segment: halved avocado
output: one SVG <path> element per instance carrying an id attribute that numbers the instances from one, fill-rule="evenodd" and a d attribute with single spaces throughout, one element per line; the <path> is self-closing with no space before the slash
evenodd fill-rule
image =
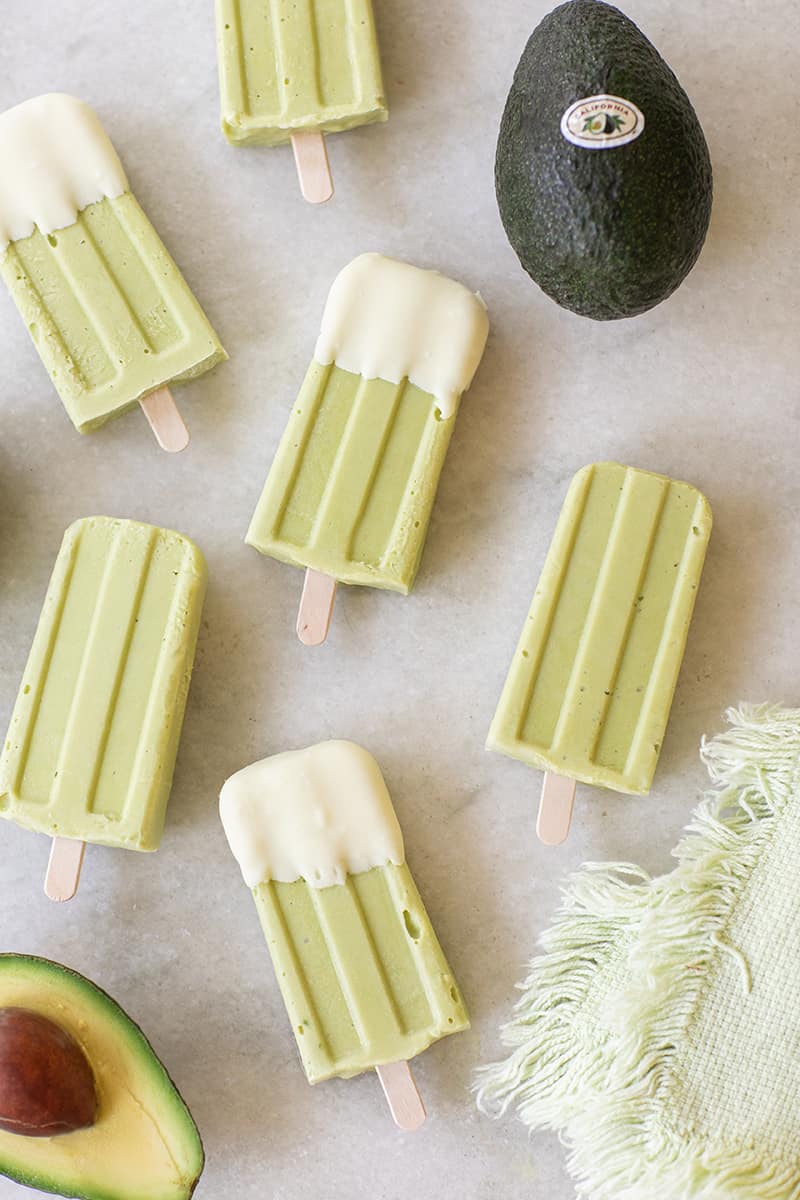
<path id="1" fill-rule="evenodd" d="M 42 1014 L 72 1035 L 82 1049 L 94 1073 L 98 1102 L 97 1120 L 90 1127 L 48 1138 L 35 1138 L 0 1130 L 0 1172 L 24 1185 L 82 1200 L 189 1200 L 204 1166 L 204 1153 L 198 1130 L 178 1091 L 140 1029 L 107 994 L 78 973 L 43 958 L 0 953 L 0 1007 L 18 1007 Z"/>

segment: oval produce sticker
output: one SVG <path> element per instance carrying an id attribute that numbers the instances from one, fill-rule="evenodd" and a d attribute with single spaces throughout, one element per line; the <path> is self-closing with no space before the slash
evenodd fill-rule
<path id="1" fill-rule="evenodd" d="M 603 94 L 576 101 L 565 113 L 561 122 L 561 132 L 566 139 L 577 146 L 593 149 L 608 149 L 628 144 L 640 136 L 644 129 L 645 121 L 643 113 L 632 103 L 622 98 Z"/>

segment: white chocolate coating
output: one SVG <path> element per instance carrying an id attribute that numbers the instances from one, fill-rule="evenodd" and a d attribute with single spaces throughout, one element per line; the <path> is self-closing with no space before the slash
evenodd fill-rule
<path id="1" fill-rule="evenodd" d="M 48 94 L 25 102 L 0 114 L 0 258 L 10 243 L 30 236 L 37 227 L 45 235 L 73 225 L 80 211 L 103 198 L 116 198 L 128 190 L 128 184 L 119 158 L 94 111 L 82 101 L 64 94 Z"/>
<path id="2" fill-rule="evenodd" d="M 460 395 L 469 387 L 483 354 L 489 330 L 487 310 L 482 298 L 459 283 L 430 270 L 425 270 L 373 253 L 360 255 L 341 271 L 334 282 L 328 298 L 314 356 L 321 365 L 335 364 L 367 379 L 379 378 L 397 385 L 405 378 L 436 398 L 443 420 L 454 414 Z"/>
<path id="3" fill-rule="evenodd" d="M 220 795 L 220 814 L 228 841 L 248 886 L 252 888 L 272 880 L 287 883 L 302 879 L 315 888 L 323 888 L 343 883 L 348 876 L 392 863 L 399 866 L 405 860 L 402 834 L 379 765 L 366 750 L 348 741 L 327 741 L 303 750 L 282 753 L 246 767 L 227 780 Z"/>

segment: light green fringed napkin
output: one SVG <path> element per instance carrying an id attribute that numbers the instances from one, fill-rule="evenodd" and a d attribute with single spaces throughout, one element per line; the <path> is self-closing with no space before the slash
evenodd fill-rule
<path id="1" fill-rule="evenodd" d="M 605 1200 L 800 1200 L 800 710 L 744 706 L 728 713 L 729 731 L 704 744 L 701 752 L 715 786 L 697 810 L 675 853 L 679 865 L 668 875 L 654 879 L 630 864 L 586 865 L 567 884 L 556 923 L 543 940 L 544 955 L 534 961 L 512 1021 L 501 1032 L 511 1056 L 478 1072 L 478 1106 L 496 1116 L 514 1105 L 531 1129 L 558 1129 L 569 1149 L 569 1164 L 580 1198 Z"/>

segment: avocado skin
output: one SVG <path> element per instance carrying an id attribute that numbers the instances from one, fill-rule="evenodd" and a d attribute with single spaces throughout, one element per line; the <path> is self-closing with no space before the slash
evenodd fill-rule
<path id="1" fill-rule="evenodd" d="M 520 61 L 501 122 L 495 169 L 497 199 L 506 233 L 525 270 L 552 299 L 565 308 L 599 321 L 637 316 L 662 302 L 680 285 L 697 260 L 706 237 L 712 206 L 712 169 L 707 143 L 692 104 L 670 68 L 633 22 L 619 10 L 598 0 L 569 0 L 549 14 L 533 32 Z M 645 114 L 645 131 L 630 144 L 599 150 L 575 146 L 560 133 L 561 116 L 574 102 L 605 92 L 635 104 Z"/>

